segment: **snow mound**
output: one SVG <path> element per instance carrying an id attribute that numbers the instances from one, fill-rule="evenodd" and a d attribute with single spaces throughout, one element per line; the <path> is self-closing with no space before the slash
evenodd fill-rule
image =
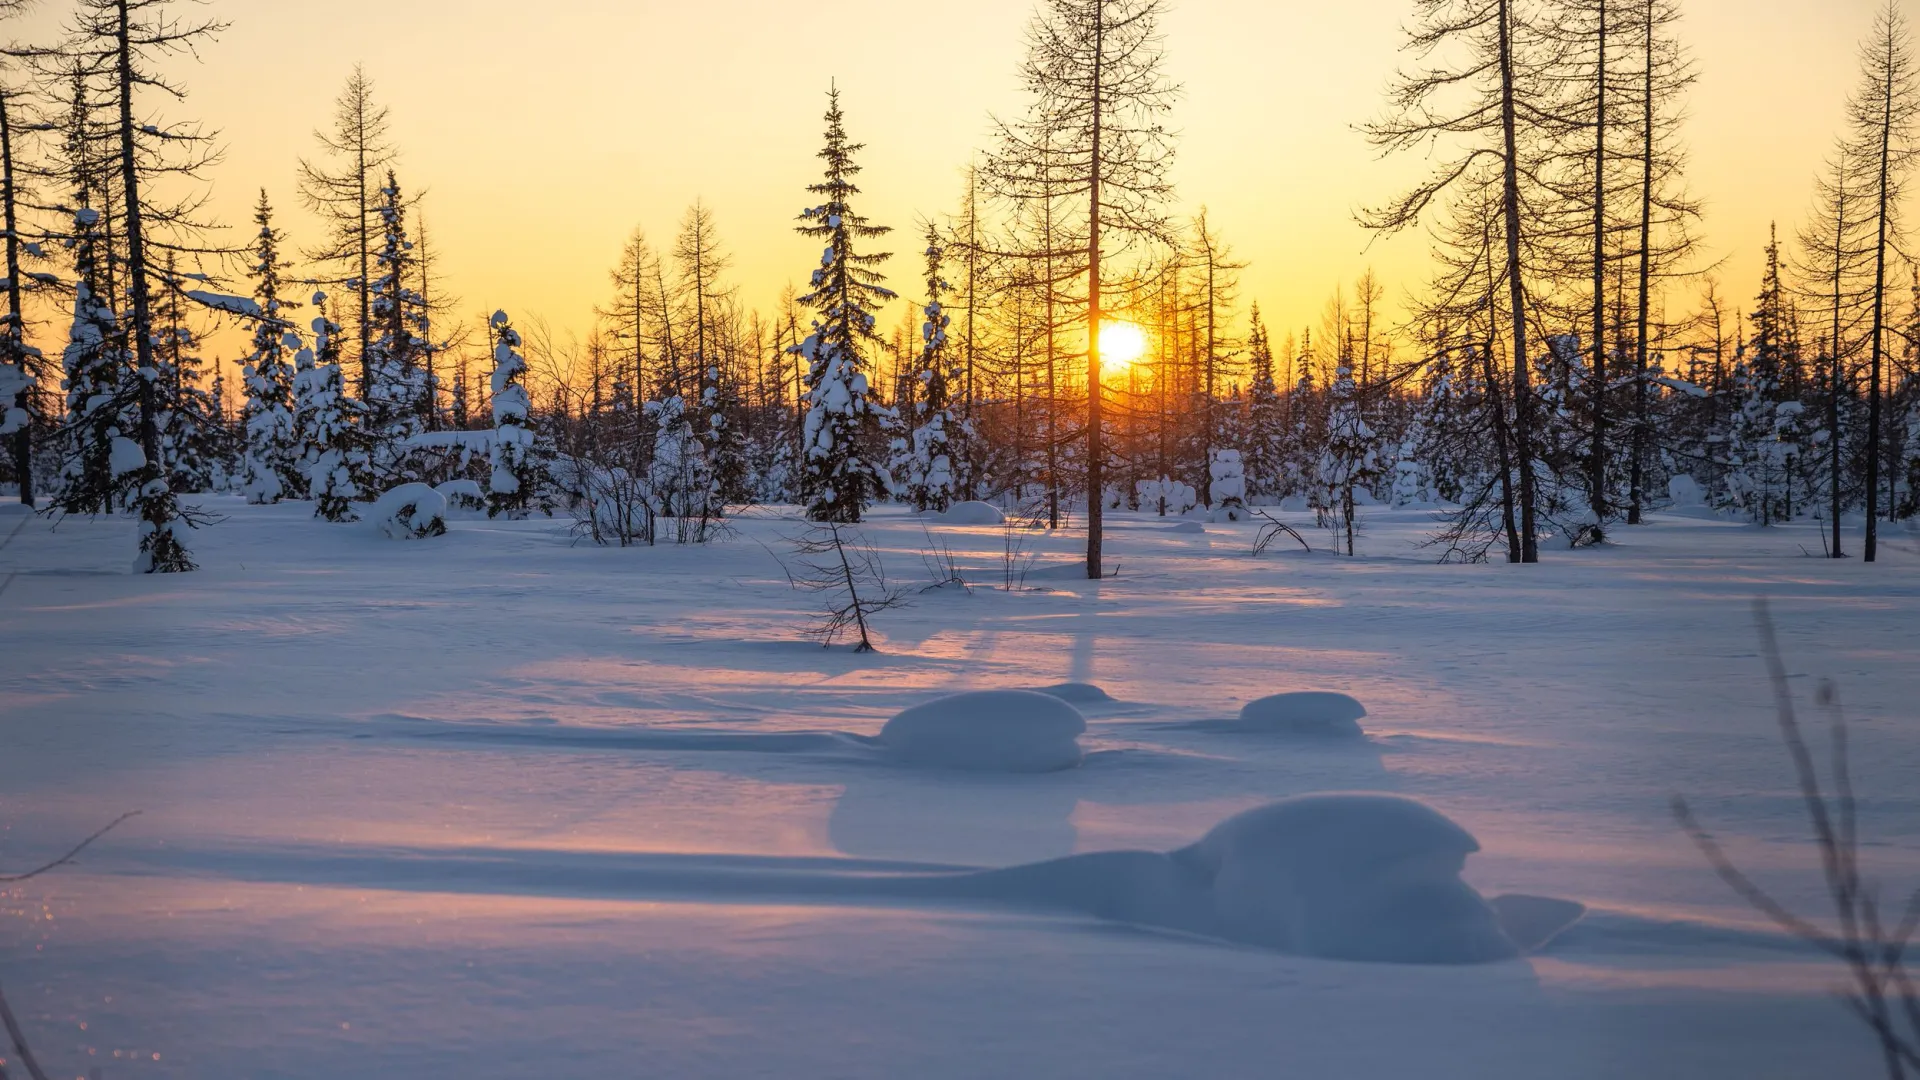
<path id="1" fill-rule="evenodd" d="M 1045 687 L 1038 688 L 1035 692 L 1053 697 L 1072 704 L 1112 703 L 1115 699 L 1102 688 L 1094 684 L 1079 682 L 1066 682 Z"/>
<path id="2" fill-rule="evenodd" d="M 1165 532 L 1175 534 L 1204 534 L 1206 530 L 1203 523 L 1199 521 L 1190 520 L 1177 523 L 1165 529 Z"/>
<path id="3" fill-rule="evenodd" d="M 1358 721 L 1368 714 L 1360 702 L 1347 694 L 1325 691 L 1305 691 L 1276 694 L 1247 703 L 1240 711 L 1237 729 L 1254 732 L 1339 737 L 1361 737 L 1364 733 Z"/>
<path id="4" fill-rule="evenodd" d="M 904 710 L 886 723 L 877 741 L 895 759 L 911 764 L 954 769 L 1026 773 L 1055 771 L 1077 767 L 1083 758 L 1078 738 L 1086 729 L 1085 719 L 1072 704 L 1049 694 L 1023 690 L 972 691 L 932 701 Z"/>
<path id="5" fill-rule="evenodd" d="M 1514 958 L 1521 951 L 1505 933 L 1495 909 L 1459 877 L 1468 855 L 1480 849 L 1472 834 L 1432 808 L 1398 795 L 1333 793 L 1294 797 L 1251 810 L 1220 823 L 1198 843 L 1171 856 L 1206 877 L 1216 936 L 1302 955 L 1333 959 L 1411 963 L 1478 963 Z"/>
<path id="6" fill-rule="evenodd" d="M 444 518 L 448 508 L 448 499 L 434 488 L 422 483 L 406 483 L 393 488 L 380 497 L 369 510 L 367 520 L 387 537 L 395 539 L 414 539 L 443 535 L 446 531 Z"/>
<path id="7" fill-rule="evenodd" d="M 468 510 L 485 510 L 486 502 L 485 495 L 480 485 L 475 481 L 468 479 L 457 479 L 444 482 L 433 489 L 444 497 L 450 506 Z"/>
<path id="8" fill-rule="evenodd" d="M 962 501 L 954 504 L 939 517 L 945 524 L 968 526 L 987 526 L 1002 525 L 1006 523 L 1005 514 L 998 508 L 988 503 L 976 501 Z"/>

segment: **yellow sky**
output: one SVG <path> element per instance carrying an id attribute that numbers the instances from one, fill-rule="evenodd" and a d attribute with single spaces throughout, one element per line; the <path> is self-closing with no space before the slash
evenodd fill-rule
<path id="1" fill-rule="evenodd" d="M 213 211 L 226 223 L 245 226 L 257 188 L 267 186 L 297 242 L 315 235 L 294 202 L 294 171 L 354 61 L 363 61 L 392 111 L 403 185 L 431 189 L 425 209 L 452 290 L 473 313 L 498 307 L 583 334 L 607 292 L 606 271 L 634 224 L 664 245 L 694 197 L 711 204 L 746 301 L 760 307 L 811 269 L 818 245 L 790 231 L 815 176 L 825 87 L 837 79 L 853 136 L 865 143 L 865 208 L 876 221 L 898 227 L 893 250 L 916 251 L 915 217 L 952 208 L 969 154 L 986 144 L 989 111 L 1019 108 L 1014 73 L 1032 0 L 673 0 L 326 0 L 210 0 L 205 9 L 233 25 L 184 77 L 194 96 L 169 114 L 198 117 L 222 131 L 228 154 L 214 172 Z M 1410 0 L 1179 0 L 1165 26 L 1173 73 L 1186 90 L 1173 122 L 1182 132 L 1176 180 L 1183 209 L 1208 205 L 1212 221 L 1250 266 L 1242 288 L 1281 330 L 1313 324 L 1329 292 L 1371 264 L 1395 294 L 1421 276 L 1425 243 L 1416 236 L 1373 246 L 1352 220 L 1354 207 L 1392 195 L 1419 162 L 1380 163 L 1352 126 L 1376 114 Z M 1809 203 L 1809 182 L 1834 134 L 1876 0 L 1686 0 L 1685 31 L 1702 73 L 1691 99 L 1692 186 L 1707 204 L 1706 235 L 1730 294 L 1743 300 L 1757 290 L 1758 251 L 1772 217 L 1788 232 Z M 66 9 L 63 0 L 45 0 L 17 29 L 25 40 L 45 40 Z M 902 294 L 916 295 L 917 257 L 897 257 L 889 271 Z M 880 320 L 891 326 L 904 309 L 896 303 Z"/>

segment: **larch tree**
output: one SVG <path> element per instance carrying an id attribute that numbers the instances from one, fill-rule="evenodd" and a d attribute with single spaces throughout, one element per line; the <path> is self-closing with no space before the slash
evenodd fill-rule
<path id="1" fill-rule="evenodd" d="M 1363 128 L 1371 141 L 1385 153 L 1415 152 L 1445 156 L 1429 176 L 1391 203 L 1362 215 L 1363 224 L 1387 234 L 1416 226 L 1435 202 L 1471 188 L 1492 187 L 1498 258 L 1493 275 L 1507 292 L 1504 334 L 1510 341 L 1512 440 L 1518 520 L 1515 562 L 1538 562 L 1538 523 L 1534 399 L 1530 368 L 1527 222 L 1535 215 L 1527 200 L 1532 193 L 1537 137 L 1553 115 L 1550 91 L 1541 87 L 1542 73 L 1553 68 L 1559 59 L 1522 6 L 1529 0 L 1415 0 L 1416 17 L 1405 46 L 1420 65 L 1400 73 L 1389 91 L 1390 113 Z"/>
<path id="2" fill-rule="evenodd" d="M 197 524 L 197 515 L 183 511 L 169 481 L 163 435 L 176 403 L 165 399 L 166 388 L 179 385 L 157 349 L 155 284 L 166 284 L 155 251 L 180 249 L 177 242 L 167 243 L 159 233 L 190 234 L 197 228 L 190 215 L 197 200 L 169 201 L 160 190 L 167 179 L 193 178 L 215 155 L 210 138 L 191 125 L 162 124 L 135 103 L 151 95 L 180 101 L 185 92 L 158 71 L 171 58 L 189 54 L 226 27 L 218 21 L 183 22 L 173 13 L 177 0 L 78 0 L 67 42 L 55 52 L 100 81 L 109 102 L 105 120 L 90 135 L 115 165 L 111 190 L 118 199 L 116 244 L 123 270 L 125 316 L 121 323 L 134 364 L 132 382 L 138 450 L 144 461 L 135 472 L 132 507 L 139 520 L 139 552 L 134 565 L 139 572 L 165 573 L 195 570 L 180 534 L 180 526 Z"/>
<path id="3" fill-rule="evenodd" d="M 322 246 L 307 253 L 312 260 L 332 269 L 328 281 L 345 288 L 354 300 L 360 400 L 371 401 L 373 375 L 366 361 L 377 332 L 372 310 L 371 284 L 380 226 L 381 175 L 395 160 L 388 109 L 374 101 L 374 83 L 357 63 L 336 101 L 332 129 L 313 134 L 321 149 L 320 159 L 301 159 L 299 166 L 300 192 L 304 203 L 321 217 L 331 233 Z"/>
<path id="4" fill-rule="evenodd" d="M 997 193 L 1017 201 L 1065 199 L 1083 208 L 1077 228 L 1084 241 L 1086 368 L 1085 472 L 1088 525 L 1086 572 L 1090 579 L 1101 579 L 1107 450 L 1099 337 L 1105 314 L 1105 276 L 1110 261 L 1138 239 L 1169 240 L 1164 207 L 1172 194 L 1173 136 L 1163 122 L 1179 91 L 1166 75 L 1166 60 L 1158 25 L 1167 8 L 1164 0 L 1043 0 L 1027 31 L 1027 53 L 1019 75 L 1031 100 L 1025 117 L 997 124 L 999 147 L 987 174 Z"/>
<path id="5" fill-rule="evenodd" d="M 875 330 L 876 310 L 895 297 L 878 268 L 890 255 L 858 250 L 858 242 L 887 235 L 892 229 L 874 224 L 853 209 L 852 198 L 861 192 L 852 180 L 861 169 L 854 159 L 863 146 L 848 140 L 837 89 L 831 89 L 826 119 L 825 144 L 818 156 L 825 162 L 824 178 L 807 190 L 823 200 L 802 212 L 797 232 L 826 243 L 818 266 L 811 275 L 809 292 L 797 299 L 817 312 L 811 334 L 797 349 L 808 360 L 802 493 L 811 521 L 841 524 L 859 523 L 866 508 L 885 494 L 888 485 L 880 453 L 879 406 L 872 400 L 864 349 L 882 340 Z"/>
<path id="6" fill-rule="evenodd" d="M 1872 277 L 1868 337 L 1867 406 L 1864 561 L 1876 561 L 1877 549 L 1883 431 L 1883 386 L 1886 376 L 1887 300 L 1890 256 L 1895 254 L 1902 239 L 1901 207 L 1920 145 L 1916 140 L 1916 122 L 1920 120 L 1920 70 L 1916 69 L 1910 33 L 1904 16 L 1893 0 L 1889 0 L 1876 17 L 1871 35 L 1862 49 L 1860 82 L 1847 102 L 1849 188 L 1858 193 L 1871 233 Z"/>
<path id="7" fill-rule="evenodd" d="M 1869 214 L 1860 188 L 1850 185 L 1850 176 L 1855 170 L 1844 140 L 1817 177 L 1814 211 L 1799 233 L 1796 273 L 1801 296 L 1819 316 L 1819 347 L 1825 423 L 1827 556 L 1845 558 L 1841 518 L 1845 502 L 1845 437 L 1846 401 L 1850 394 L 1849 368 L 1871 293 L 1874 235 L 1868 230 Z"/>

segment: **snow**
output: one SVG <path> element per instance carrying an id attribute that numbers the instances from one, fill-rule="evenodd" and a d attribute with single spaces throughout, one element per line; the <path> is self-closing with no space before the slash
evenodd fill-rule
<path id="1" fill-rule="evenodd" d="M 1048 772 L 1077 767 L 1083 759 L 1079 738 L 1086 730 L 1085 717 L 1061 696 L 1024 690 L 979 690 L 948 696 L 903 710 L 886 723 L 879 735 L 879 743 L 900 762 L 943 768 L 1026 773 Z"/>
<path id="2" fill-rule="evenodd" d="M 132 439 L 122 436 L 112 437 L 109 463 L 112 475 L 117 478 L 140 471 L 146 467 L 147 461 L 145 454 L 139 443 Z"/>
<path id="3" fill-rule="evenodd" d="M 996 526 L 1006 524 L 1006 515 L 998 508 L 988 503 L 977 501 L 961 501 L 950 506 L 944 513 L 929 515 L 948 525 L 963 526 Z"/>
<path id="4" fill-rule="evenodd" d="M 1113 512 L 1108 581 L 1050 575 L 1038 590 L 943 590 L 876 617 L 877 656 L 822 650 L 801 637 L 810 607 L 767 552 L 798 526 L 791 507 L 756 510 L 714 545 L 608 548 L 576 543 L 566 519 L 464 520 L 433 544 L 389 544 L 370 529 L 318 521 L 307 503 L 254 506 L 226 497 L 198 501 L 222 521 L 192 534 L 202 571 L 187 582 L 126 574 L 127 516 L 53 521 L 6 507 L 0 574 L 0 874 L 39 864 L 127 809 L 143 811 L 66 868 L 0 892 L 0 978 L 50 1075 L 116 1078 L 521 1076 L 806 1077 L 1412 1077 L 1457 1080 L 1870 1076 L 1880 1067 L 1857 1022 L 1829 995 L 1842 973 L 1765 925 L 1699 861 L 1665 809 L 1682 792 L 1740 860 L 1795 909 L 1818 915 L 1824 890 L 1773 723 L 1748 605 L 1771 596 L 1795 688 L 1836 676 L 1850 711 L 1867 876 L 1893 898 L 1920 878 L 1920 718 L 1912 695 L 1920 536 L 1889 531 L 1877 565 L 1820 560 L 1817 522 L 1774 528 L 1663 513 L 1578 552 L 1547 543 L 1540 566 L 1438 566 L 1416 543 L 1433 525 L 1423 510 L 1370 508 L 1357 555 L 1248 556 L 1256 523 L 1209 525 L 1204 546 L 1152 513 Z M 1310 865 L 1300 830 L 1228 823 L 1243 811 L 1335 791 L 1406 796 L 1478 840 L 1460 878 L 1509 925 L 1513 893 L 1582 902 L 1589 914 L 1534 955 L 1474 966 L 1347 963 L 1237 942 L 1172 917 L 1240 895 L 1255 935 L 1268 897 L 1308 879 L 1238 869 L 1196 909 L 1187 863 L 1210 836 L 1222 871 L 1244 853 Z M 888 758 L 877 735 L 900 710 L 959 692 L 1097 684 L 1113 701 L 1080 700 L 1082 765 L 1046 774 L 934 768 Z M 1242 704 L 1294 686 L 1350 693 L 1371 711 L 1364 739 L 1285 739 L 1228 735 Z M 925 519 L 883 506 L 862 526 L 896 580 L 917 585 Z M 969 581 L 997 582 L 1002 534 L 944 531 Z M 1030 545 L 1044 563 L 1072 569 L 1085 535 L 1037 531 Z M 1133 880 L 1124 910 L 1084 890 Z"/>
<path id="5" fill-rule="evenodd" d="M 1343 693 L 1324 691 L 1303 691 L 1272 695 L 1250 702 L 1239 711 L 1239 727 L 1249 731 L 1340 737 L 1358 737 L 1363 734 L 1359 720 L 1366 716 L 1366 710 L 1359 701 Z"/>
<path id="6" fill-rule="evenodd" d="M 485 494 L 478 482 L 468 479 L 457 479 L 443 482 L 435 487 L 435 491 L 443 497 L 449 505 L 470 510 L 485 509 Z"/>
<path id="7" fill-rule="evenodd" d="M 441 492 L 423 483 L 405 483 L 392 488 L 375 501 L 366 513 L 366 519 L 373 528 L 390 539 L 420 539 L 444 534 L 448 500 Z"/>

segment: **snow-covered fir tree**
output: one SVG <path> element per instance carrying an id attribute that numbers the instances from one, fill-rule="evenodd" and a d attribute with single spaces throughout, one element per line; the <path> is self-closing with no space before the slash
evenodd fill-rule
<path id="1" fill-rule="evenodd" d="M 1242 451 L 1249 498 L 1276 498 L 1285 494 L 1284 464 L 1286 435 L 1283 402 L 1275 381 L 1273 344 L 1255 303 L 1251 308 L 1248 347 L 1251 376 L 1248 391 L 1247 416 Z"/>
<path id="2" fill-rule="evenodd" d="M 486 501 L 489 517 L 527 518 L 537 499 L 541 473 L 537 459 L 530 398 L 525 385 L 527 365 L 519 350 L 523 342 L 504 311 L 494 313 L 490 324 L 494 337 L 494 366 L 490 385 L 494 429 L 489 445 L 490 476 Z"/>
<path id="3" fill-rule="evenodd" d="M 64 514 L 100 514 L 110 512 L 125 498 L 125 476 L 145 464 L 137 444 L 129 438 L 126 383 L 131 368 L 117 320 L 102 294 L 102 214 L 87 207 L 74 212 L 74 289 L 73 316 L 62 360 L 67 413 L 67 439 L 61 489 L 53 505 Z"/>
<path id="4" fill-rule="evenodd" d="M 266 504 L 303 496 L 307 485 L 301 477 L 301 440 L 294 418 L 294 370 L 288 343 L 296 353 L 299 343 L 288 334 L 283 310 L 291 306 L 279 296 L 282 283 L 279 247 L 285 236 L 273 227 L 272 211 L 266 191 L 262 188 L 254 219 L 259 228 L 254 251 L 254 298 L 257 308 L 250 352 L 243 367 L 246 396 L 244 423 L 246 439 L 243 491 L 249 503 Z"/>
<path id="5" fill-rule="evenodd" d="M 1321 452 L 1316 479 L 1314 504 L 1323 521 L 1345 540 L 1346 554 L 1354 554 L 1359 495 L 1379 476 L 1376 434 L 1362 414 L 1360 398 L 1350 368 L 1343 361 L 1330 388 L 1326 439 Z"/>
<path id="6" fill-rule="evenodd" d="M 885 471 L 876 457 L 881 452 L 880 411 L 871 400 L 862 347 L 881 340 L 874 330 L 877 308 L 895 297 L 877 268 L 889 255 L 856 251 L 856 241 L 882 236 L 890 231 L 853 211 L 850 199 L 860 193 L 852 179 L 860 170 L 853 157 L 863 146 L 848 142 L 837 90 L 830 90 L 825 145 L 819 155 L 826 163 L 824 180 L 807 188 L 824 201 L 804 211 L 797 232 L 826 242 L 819 266 L 811 275 L 809 292 L 797 300 L 816 311 L 811 335 L 796 349 L 808 362 L 803 443 L 805 454 L 801 491 L 810 520 L 847 524 L 860 522 L 864 510 L 887 490 Z"/>
<path id="7" fill-rule="evenodd" d="M 945 512 L 952 503 L 957 486 L 955 478 L 948 329 L 951 321 L 942 301 L 949 287 L 942 276 L 943 247 L 937 230 L 929 224 L 927 235 L 927 301 L 923 309 L 922 342 L 915 382 L 918 393 L 912 404 L 911 450 L 907 470 L 907 495 L 918 512 Z"/>
<path id="8" fill-rule="evenodd" d="M 385 468 L 400 451 L 400 443 L 425 429 L 424 418 L 430 414 L 430 393 L 420 355 L 422 343 L 416 333 L 423 301 L 406 283 L 414 259 L 406 225 L 406 205 L 394 173 L 390 169 L 379 197 L 380 245 L 375 255 L 376 274 L 371 285 L 370 317 L 373 331 L 366 360 L 369 372 L 368 426 Z"/>
<path id="9" fill-rule="evenodd" d="M 703 441 L 712 472 L 709 495 L 706 501 L 705 514 L 710 519 L 723 518 L 727 504 L 751 501 L 745 434 L 738 423 L 742 408 L 737 382 L 716 365 L 711 365 L 703 380 L 702 403 L 705 431 Z"/>
<path id="10" fill-rule="evenodd" d="M 314 342 L 311 349 L 300 349 L 296 357 L 295 392 L 295 423 L 300 443 L 306 495 L 316 503 L 315 515 L 333 522 L 359 520 L 355 501 L 368 496 L 371 463 L 363 424 L 364 406 L 348 394 L 341 362 L 341 330 L 327 312 L 325 293 L 315 293 L 312 302 L 320 314 L 313 322 Z"/>

